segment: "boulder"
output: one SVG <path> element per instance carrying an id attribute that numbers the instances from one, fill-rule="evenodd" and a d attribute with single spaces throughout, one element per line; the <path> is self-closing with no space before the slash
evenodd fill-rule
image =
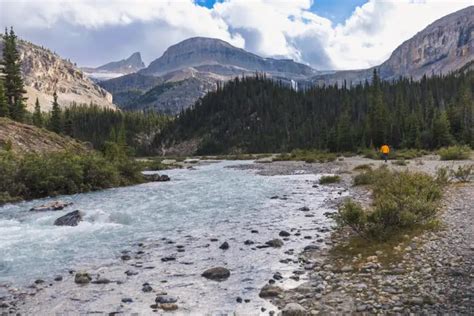
<path id="1" fill-rule="evenodd" d="M 288 303 L 283 309 L 281 315 L 284 316 L 303 316 L 307 315 L 306 309 L 299 304 L 297 303 Z"/>
<path id="2" fill-rule="evenodd" d="M 92 279 L 90 275 L 86 272 L 77 272 L 75 276 L 74 280 L 76 284 L 86 284 L 90 283 L 91 279 Z"/>
<path id="3" fill-rule="evenodd" d="M 280 231 L 279 236 L 282 237 L 289 237 L 290 235 L 290 233 L 286 231 Z"/>
<path id="4" fill-rule="evenodd" d="M 272 239 L 274 240 L 267 241 L 265 244 L 269 246 L 274 248 L 278 248 L 282 247 L 284 243 L 283 242 L 281 239 Z"/>
<path id="5" fill-rule="evenodd" d="M 30 211 L 38 212 L 51 211 L 55 211 L 62 210 L 67 207 L 73 204 L 72 202 L 65 202 L 59 201 L 56 201 L 49 203 L 38 206 L 30 209 Z"/>
<path id="6" fill-rule="evenodd" d="M 168 175 L 150 174 L 145 174 L 143 175 L 145 179 L 146 180 L 150 182 L 161 182 L 170 181 L 170 177 Z"/>
<path id="7" fill-rule="evenodd" d="M 202 276 L 208 279 L 216 281 L 222 281 L 226 279 L 230 276 L 230 271 L 227 269 L 223 267 L 216 267 L 207 270 L 202 273 Z"/>
<path id="8" fill-rule="evenodd" d="M 230 246 L 229 246 L 228 242 L 225 242 L 221 244 L 219 248 L 223 250 L 225 250 L 229 249 Z"/>
<path id="9" fill-rule="evenodd" d="M 167 304 L 176 303 L 178 299 L 172 296 L 164 295 L 160 295 L 156 297 L 155 302 L 161 304 Z"/>
<path id="10" fill-rule="evenodd" d="M 259 297 L 264 298 L 273 298 L 279 296 L 283 291 L 280 287 L 272 285 L 266 284 L 261 290 L 259 294 Z"/>
<path id="11" fill-rule="evenodd" d="M 75 210 L 75 211 L 69 213 L 55 220 L 54 225 L 59 226 L 77 226 L 80 221 L 82 221 L 83 217 L 83 213 L 79 210 Z"/>

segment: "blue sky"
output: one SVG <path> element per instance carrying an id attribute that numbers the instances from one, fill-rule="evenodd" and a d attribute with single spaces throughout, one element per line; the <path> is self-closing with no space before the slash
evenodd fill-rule
<path id="1" fill-rule="evenodd" d="M 473 4 L 471 0 L 224 0 L 16 0 L 0 0 L 0 28 L 12 26 L 20 37 L 48 48 L 82 66 L 98 66 L 108 62 L 123 59 L 137 51 L 141 52 L 146 64 L 161 56 L 168 47 L 188 38 L 198 36 L 217 38 L 264 57 L 290 58 L 320 70 L 360 69 L 378 65 L 386 60 L 399 45 L 439 18 Z"/>

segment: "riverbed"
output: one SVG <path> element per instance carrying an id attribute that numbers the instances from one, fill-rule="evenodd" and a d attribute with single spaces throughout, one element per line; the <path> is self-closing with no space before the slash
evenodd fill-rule
<path id="1" fill-rule="evenodd" d="M 225 161 L 191 168 L 165 171 L 172 180 L 82 194 L 71 195 L 7 205 L 0 208 L 0 283 L 5 301 L 16 302 L 15 310 L 29 314 L 70 313 L 109 313 L 114 312 L 152 314 L 156 295 L 164 292 L 177 298 L 178 314 L 258 314 L 276 308 L 258 296 L 260 290 L 277 271 L 284 276 L 276 284 L 284 288 L 293 288 L 305 280 L 305 272 L 297 257 L 307 245 L 326 247 L 324 242 L 332 223 L 323 213 L 334 211 L 328 202 L 345 194 L 336 186 L 315 185 L 321 175 L 298 169 L 287 175 L 261 176 L 251 168 L 245 168 L 251 161 Z M 75 227 L 60 227 L 52 225 L 55 219 L 77 208 L 85 213 L 84 221 Z M 54 200 L 73 202 L 72 206 L 62 211 L 35 213 L 29 212 L 29 208 Z M 227 280 L 220 282 L 205 279 L 200 275 L 205 269 L 220 266 L 230 269 L 231 275 Z M 89 272 L 95 280 L 106 278 L 111 283 L 80 286 L 74 283 L 74 273 L 79 270 Z M 285 243 L 281 248 L 261 248 L 266 242 L 279 237 Z M 143 283 L 149 283 L 154 291 L 143 293 Z M 218 248 L 225 241 L 230 245 L 228 250 Z M 289 232 L 289 237 L 278 236 L 282 230 Z M 53 281 L 56 276 L 61 276 L 63 281 Z M 130 260 L 121 260 L 124 255 L 130 256 Z M 242 168 L 229 168 L 237 164 Z"/>

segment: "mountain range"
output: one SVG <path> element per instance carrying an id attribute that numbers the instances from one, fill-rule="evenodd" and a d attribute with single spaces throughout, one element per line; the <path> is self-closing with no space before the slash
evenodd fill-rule
<path id="1" fill-rule="evenodd" d="M 345 83 L 352 85 L 371 79 L 374 68 L 378 69 L 381 79 L 392 80 L 401 77 L 410 77 L 415 80 L 435 74 L 447 74 L 472 63 L 474 59 L 474 5 L 464 9 L 446 16 L 434 22 L 395 49 L 388 60 L 378 66 L 363 70 L 330 71 L 322 72 L 292 60 L 264 58 L 236 47 L 219 39 L 197 37 L 188 39 L 168 48 L 161 57 L 151 62 L 149 66 L 134 73 L 98 83 L 105 89 L 113 94 L 115 103 L 121 108 L 129 110 L 153 110 L 175 114 L 184 108 L 191 106 L 196 100 L 205 95 L 207 91 L 216 89 L 217 85 L 237 76 L 252 76 L 257 72 L 264 73 L 270 78 L 278 80 L 295 88 L 303 88 L 314 85 L 341 84 Z"/>
<path id="2" fill-rule="evenodd" d="M 106 80 L 117 77 L 136 72 L 146 67 L 142 60 L 140 52 L 136 52 L 127 58 L 119 61 L 110 62 L 101 66 L 95 68 L 89 67 L 82 67 L 81 70 L 88 76 L 92 79 L 96 81 Z"/>

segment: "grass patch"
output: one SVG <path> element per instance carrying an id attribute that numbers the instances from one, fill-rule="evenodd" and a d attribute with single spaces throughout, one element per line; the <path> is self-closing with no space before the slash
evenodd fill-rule
<path id="1" fill-rule="evenodd" d="M 424 225 L 436 217 L 441 197 L 441 186 L 435 179 L 424 173 L 406 171 L 402 172 L 391 171 L 382 167 L 373 171 L 367 171 L 358 176 L 364 175 L 363 180 L 354 180 L 370 185 L 373 192 L 373 206 L 369 209 L 365 209 L 359 204 L 349 199 L 341 206 L 335 219 L 341 227 L 347 226 L 364 238 L 384 241 L 403 231 Z"/>
<path id="2" fill-rule="evenodd" d="M 440 156 L 440 160 L 465 160 L 469 159 L 471 154 L 471 150 L 469 146 L 463 146 L 455 145 L 457 146 L 444 147 L 438 150 L 438 155 Z"/>
<path id="3" fill-rule="evenodd" d="M 322 176 L 319 181 L 319 184 L 328 184 L 337 183 L 341 181 L 341 180 L 340 176 L 336 175 L 331 175 L 333 176 Z"/>
<path id="4" fill-rule="evenodd" d="M 458 170 L 451 170 L 451 172 L 452 176 L 460 182 L 465 183 L 470 182 L 471 178 L 474 174 L 474 165 L 467 165 L 463 166 L 458 166 Z"/>
<path id="5" fill-rule="evenodd" d="M 394 165 L 401 166 L 407 166 L 409 162 L 404 159 L 399 159 L 392 161 L 393 166 Z"/>
<path id="6" fill-rule="evenodd" d="M 370 164 L 363 164 L 359 165 L 353 168 L 354 171 L 368 171 L 372 170 L 372 165 Z"/>
<path id="7" fill-rule="evenodd" d="M 313 150 L 301 150 L 297 149 L 299 150 L 294 150 L 290 153 L 285 153 L 279 155 L 272 160 L 277 161 L 304 161 L 308 163 L 313 163 L 317 162 L 322 163 L 327 162 L 331 162 L 336 160 L 337 156 L 335 153 L 331 153 L 323 151 Z"/>

